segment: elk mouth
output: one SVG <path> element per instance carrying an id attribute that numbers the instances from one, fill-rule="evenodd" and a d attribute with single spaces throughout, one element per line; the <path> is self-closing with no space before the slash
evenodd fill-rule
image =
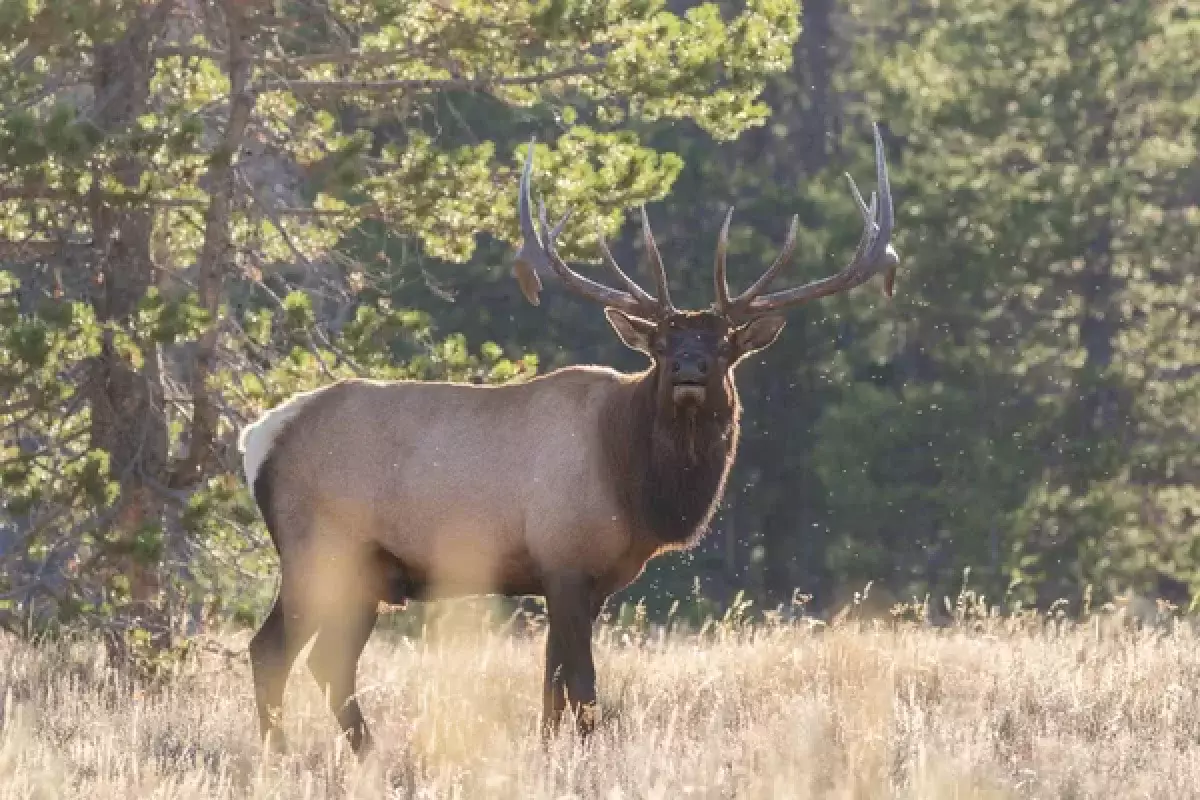
<path id="1" fill-rule="evenodd" d="M 707 389 L 705 382 L 683 380 L 672 382 L 672 395 L 674 403 L 682 405 L 703 405 L 706 395 Z"/>

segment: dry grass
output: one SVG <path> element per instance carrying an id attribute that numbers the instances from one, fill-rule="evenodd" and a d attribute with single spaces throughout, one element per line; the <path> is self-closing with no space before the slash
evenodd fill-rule
<path id="1" fill-rule="evenodd" d="M 600 734 L 585 746 L 566 735 L 544 748 L 536 732 L 542 639 L 481 633 L 420 641 L 378 633 L 365 654 L 360 674 L 366 705 L 381 751 L 361 767 L 340 745 L 315 685 L 298 664 L 288 695 L 287 728 L 293 753 L 279 761 L 261 762 L 246 658 L 200 657 L 161 689 L 130 691 L 104 666 L 100 648 L 85 643 L 33 646 L 0 638 L 0 693 L 4 699 L 0 746 L 0 798 L 33 797 L 481 797 L 497 798 L 860 797 L 1200 797 L 1200 654 L 1194 634 L 1115 631 L 1099 626 L 1016 625 L 993 620 L 977 627 L 882 629 L 848 625 L 815 633 L 795 628 L 720 629 L 714 634 L 632 642 L 612 629 L 598 633 L 598 658 L 606 718 Z"/>

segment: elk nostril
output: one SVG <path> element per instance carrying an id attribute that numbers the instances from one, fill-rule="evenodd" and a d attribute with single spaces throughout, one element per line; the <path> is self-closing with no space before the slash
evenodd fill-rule
<path id="1" fill-rule="evenodd" d="M 681 365 L 679 361 L 674 361 L 672 365 L 672 373 L 678 373 L 681 369 Z"/>
<path id="2" fill-rule="evenodd" d="M 707 359 L 700 359 L 697 365 L 698 371 L 702 374 L 706 374 L 708 370 L 708 363 Z"/>

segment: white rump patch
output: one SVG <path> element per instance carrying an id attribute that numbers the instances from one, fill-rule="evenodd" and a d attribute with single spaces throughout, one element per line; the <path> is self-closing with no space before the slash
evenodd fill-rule
<path id="1" fill-rule="evenodd" d="M 279 405 L 263 414 L 257 421 L 243 429 L 239 437 L 238 448 L 243 454 L 243 465 L 247 484 L 253 492 L 259 470 L 270 454 L 277 438 L 283 429 L 323 388 L 319 388 L 306 392 L 298 393 Z"/>

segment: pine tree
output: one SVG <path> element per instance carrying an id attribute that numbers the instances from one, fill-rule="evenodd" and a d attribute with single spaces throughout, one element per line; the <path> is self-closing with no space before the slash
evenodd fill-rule
<path id="1" fill-rule="evenodd" d="M 0 11 L 0 264 L 0 484 L 4 485 L 0 593 L 10 621 L 82 618 L 108 626 L 118 641 L 166 634 L 156 623 L 185 600 L 245 598 L 268 560 L 252 502 L 241 483 L 234 444 L 238 427 L 293 391 L 353 374 L 494 381 L 517 378 L 537 367 L 488 344 L 473 352 L 462 336 L 432 333 L 430 315 L 391 304 L 387 255 L 400 245 L 447 266 L 471 259 L 481 232 L 511 245 L 516 239 L 515 170 L 531 133 L 538 133 L 539 192 L 577 213 L 563 238 L 567 255 L 591 254 L 596 219 L 611 232 L 624 208 L 664 196 L 681 167 L 679 159 L 641 144 L 635 126 L 659 120 L 687 120 L 715 138 L 733 138 L 768 115 L 759 97 L 766 76 L 788 68 L 797 26 L 792 0 L 754 0 L 726 19 L 710 4 L 676 16 L 654 0 L 603 3 L 472 0 L 393 2 L 108 1 L 7 4 Z M 464 142 L 443 133 L 460 100 L 488 108 L 497 128 Z"/>

